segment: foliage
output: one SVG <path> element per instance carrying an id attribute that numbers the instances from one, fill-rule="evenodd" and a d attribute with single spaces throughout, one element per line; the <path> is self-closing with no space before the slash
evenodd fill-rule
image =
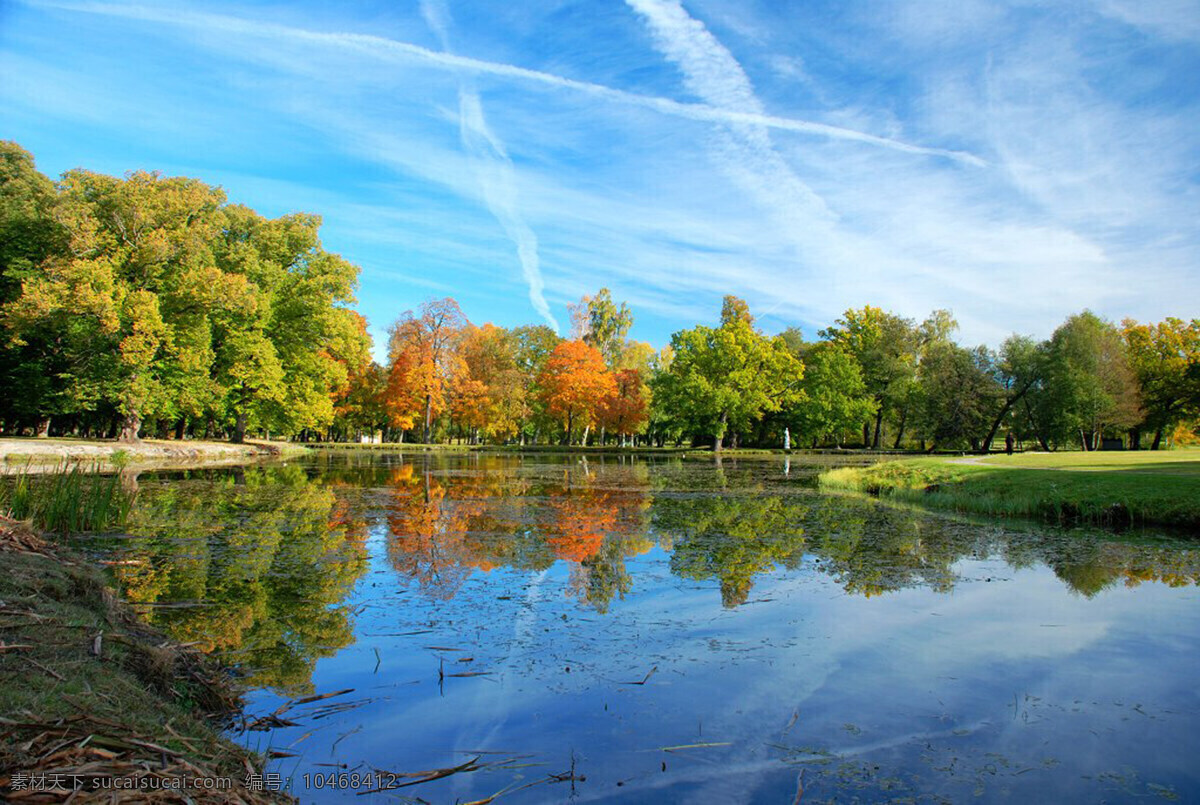
<path id="1" fill-rule="evenodd" d="M 602 400 L 616 392 L 616 384 L 599 351 L 580 340 L 561 342 L 550 355 L 538 380 L 543 399 L 551 415 L 559 417 L 564 426 L 564 443 L 570 443 L 575 425 L 581 423 L 586 427 L 592 425 Z"/>
<path id="2" fill-rule="evenodd" d="M 1059 445 L 1078 438 L 1084 449 L 1097 449 L 1102 433 L 1107 429 L 1124 429 L 1135 425 L 1142 420 L 1137 382 L 1129 361 L 1121 334 L 1115 326 L 1088 311 L 1071 317 L 1054 332 L 1047 346 L 1043 384 L 1031 398 L 1031 413 L 1034 425 L 1044 446 Z"/>
<path id="3" fill-rule="evenodd" d="M 21 210 L 39 208 L 57 224 L 36 248 L 28 245 L 6 270 L 2 316 L 10 351 L 22 351 L 25 368 L 38 367 L 47 380 L 33 385 L 41 416 L 66 416 L 87 422 L 119 416 L 122 439 L 137 439 L 146 418 L 171 422 L 199 418 L 233 425 L 236 439 L 251 425 L 290 431 L 329 424 L 333 416 L 330 394 L 345 383 L 345 358 L 364 349 L 354 336 L 352 314 L 340 306 L 350 302 L 358 268 L 320 248 L 318 216 L 292 214 L 270 222 L 247 208 L 226 204 L 223 192 L 194 179 L 137 171 L 118 179 L 80 169 L 66 172 L 50 199 L 42 189 L 23 193 L 30 177 L 5 180 L 0 219 L 19 217 Z"/>
<path id="4" fill-rule="evenodd" d="M 430 443 L 434 417 L 446 407 L 448 390 L 464 370 L 457 349 L 458 343 L 469 323 L 454 299 L 447 298 L 423 302 L 418 313 L 407 311 L 391 326 L 389 343 L 390 373 L 388 387 L 388 405 L 394 421 L 398 423 L 409 417 L 420 417 L 423 424 L 423 442 Z"/>
<path id="5" fill-rule="evenodd" d="M 1192 319 L 1189 323 L 1177 318 L 1168 318 L 1157 324 L 1143 325 L 1127 318 L 1123 324 L 1123 336 L 1128 348 L 1129 359 L 1139 385 L 1146 427 L 1155 432 L 1154 446 L 1158 447 L 1163 433 L 1182 421 L 1200 416 L 1200 319 Z"/>
<path id="6" fill-rule="evenodd" d="M 714 447 L 719 450 L 728 428 L 743 429 L 766 412 L 780 410 L 798 395 L 798 384 L 803 375 L 803 366 L 788 350 L 783 339 L 766 337 L 753 328 L 747 314 L 728 316 L 719 328 L 698 327 L 674 334 L 671 341 L 672 358 L 669 366 L 658 377 L 653 387 L 656 404 L 684 428 L 696 433 L 710 434 L 714 440 Z M 734 302 L 726 299 L 726 308 L 740 310 Z"/>
<path id="7" fill-rule="evenodd" d="M 800 439 L 809 440 L 814 446 L 823 439 L 831 436 L 838 445 L 846 432 L 858 426 L 874 413 L 876 402 L 868 395 L 858 363 L 840 346 L 831 342 L 820 342 L 802 347 L 798 350 L 805 366 L 798 399 L 786 412 L 786 421 Z"/>

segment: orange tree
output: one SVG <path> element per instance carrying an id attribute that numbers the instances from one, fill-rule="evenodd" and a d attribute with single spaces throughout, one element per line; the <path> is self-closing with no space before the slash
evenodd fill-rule
<path id="1" fill-rule="evenodd" d="M 581 420 L 584 424 L 584 441 L 601 400 L 615 391 L 616 385 L 612 375 L 607 369 L 601 352 L 579 340 L 562 342 L 553 350 L 538 381 L 542 397 L 552 415 L 561 419 L 565 427 L 563 444 L 569 444 L 576 423 Z"/>
<path id="2" fill-rule="evenodd" d="M 613 391 L 602 399 L 599 407 L 598 418 L 601 425 L 611 431 L 621 435 L 623 445 L 625 438 L 639 431 L 648 422 L 648 407 L 641 372 L 635 369 L 623 369 L 615 373 Z"/>

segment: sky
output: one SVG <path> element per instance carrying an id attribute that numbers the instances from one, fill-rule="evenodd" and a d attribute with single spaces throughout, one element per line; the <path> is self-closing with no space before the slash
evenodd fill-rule
<path id="1" fill-rule="evenodd" d="M 77 167 L 118 175 L 137 168 L 200 178 L 268 217 L 304 210 L 323 215 L 322 243 L 361 267 L 357 308 L 368 317 L 379 355 L 390 322 L 427 299 L 453 295 L 471 321 L 511 325 L 546 323 L 569 334 L 568 304 L 605 286 L 634 311 L 632 337 L 661 347 L 678 329 L 717 322 L 723 294 L 744 297 L 767 333 L 797 325 L 811 339 L 849 308 L 872 304 L 919 321 L 936 308 L 954 312 L 960 343 L 998 345 L 1011 332 L 1047 337 L 1067 316 L 1087 308 L 1113 320 L 1200 316 L 1200 0 L 608 0 L 287 2 L 121 3 L 0 0 L 0 135 L 30 150 L 47 176 Z"/>

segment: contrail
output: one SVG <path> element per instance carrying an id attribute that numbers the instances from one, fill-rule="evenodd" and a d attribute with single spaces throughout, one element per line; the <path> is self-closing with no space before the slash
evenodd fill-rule
<path id="1" fill-rule="evenodd" d="M 626 0 L 627 4 L 645 20 L 658 50 L 681 70 L 687 90 L 714 107 L 735 111 L 749 120 L 764 117 L 764 108 L 743 68 L 729 50 L 699 21 L 691 17 L 678 0 Z M 836 220 L 836 215 L 776 151 L 766 126 L 748 122 L 724 123 L 717 130 L 712 157 L 728 176 L 760 204 L 766 213 L 777 222 L 782 233 L 802 233 L 811 239 L 815 228 L 825 228 Z"/>
<path id="2" fill-rule="evenodd" d="M 979 167 L 988 164 L 977 156 L 963 151 L 920 146 L 837 126 L 770 115 L 762 112 L 728 109 L 706 103 L 687 103 L 661 97 L 642 95 L 517 66 L 460 56 L 374 35 L 364 34 L 315 32 L 299 28 L 175 8 L 168 11 L 145 7 L 96 3 L 62 3 L 25 0 L 28 5 L 135 19 L 179 26 L 215 30 L 230 34 L 330 45 L 360 52 L 375 57 L 419 62 L 454 70 L 508 78 L 572 90 L 619 103 L 650 109 L 663 114 L 695 121 L 728 124 L 744 124 L 856 142 L 912 154 L 940 157 Z"/>
<path id="3" fill-rule="evenodd" d="M 473 163 L 487 206 L 515 245 L 522 272 L 529 289 L 530 301 L 537 313 L 558 333 L 559 326 L 544 296 L 544 282 L 540 268 L 537 237 L 520 214 L 514 167 L 503 145 L 488 127 L 477 90 L 461 77 L 458 83 L 460 134 L 465 150 L 474 157 Z M 426 21 L 441 41 L 444 51 L 449 52 L 447 29 L 448 21 L 444 6 L 433 0 L 422 0 L 421 9 Z"/>

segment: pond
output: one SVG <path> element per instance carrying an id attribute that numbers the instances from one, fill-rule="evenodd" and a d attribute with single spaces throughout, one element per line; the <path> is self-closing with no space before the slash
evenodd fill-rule
<path id="1" fill-rule="evenodd" d="M 268 769 L 305 802 L 472 802 L 551 802 L 1094 801 L 1200 799 L 1200 640 L 1200 545 L 1175 536 L 1072 531 L 950 518 L 815 491 L 815 467 L 794 459 L 726 460 L 616 456 L 382 453 L 346 451 L 276 465 L 142 476 L 129 536 L 93 541 L 126 597 L 173 638 L 202 646 L 234 666 L 250 688 L 247 717 L 231 733 L 237 741 L 275 756 Z"/>

